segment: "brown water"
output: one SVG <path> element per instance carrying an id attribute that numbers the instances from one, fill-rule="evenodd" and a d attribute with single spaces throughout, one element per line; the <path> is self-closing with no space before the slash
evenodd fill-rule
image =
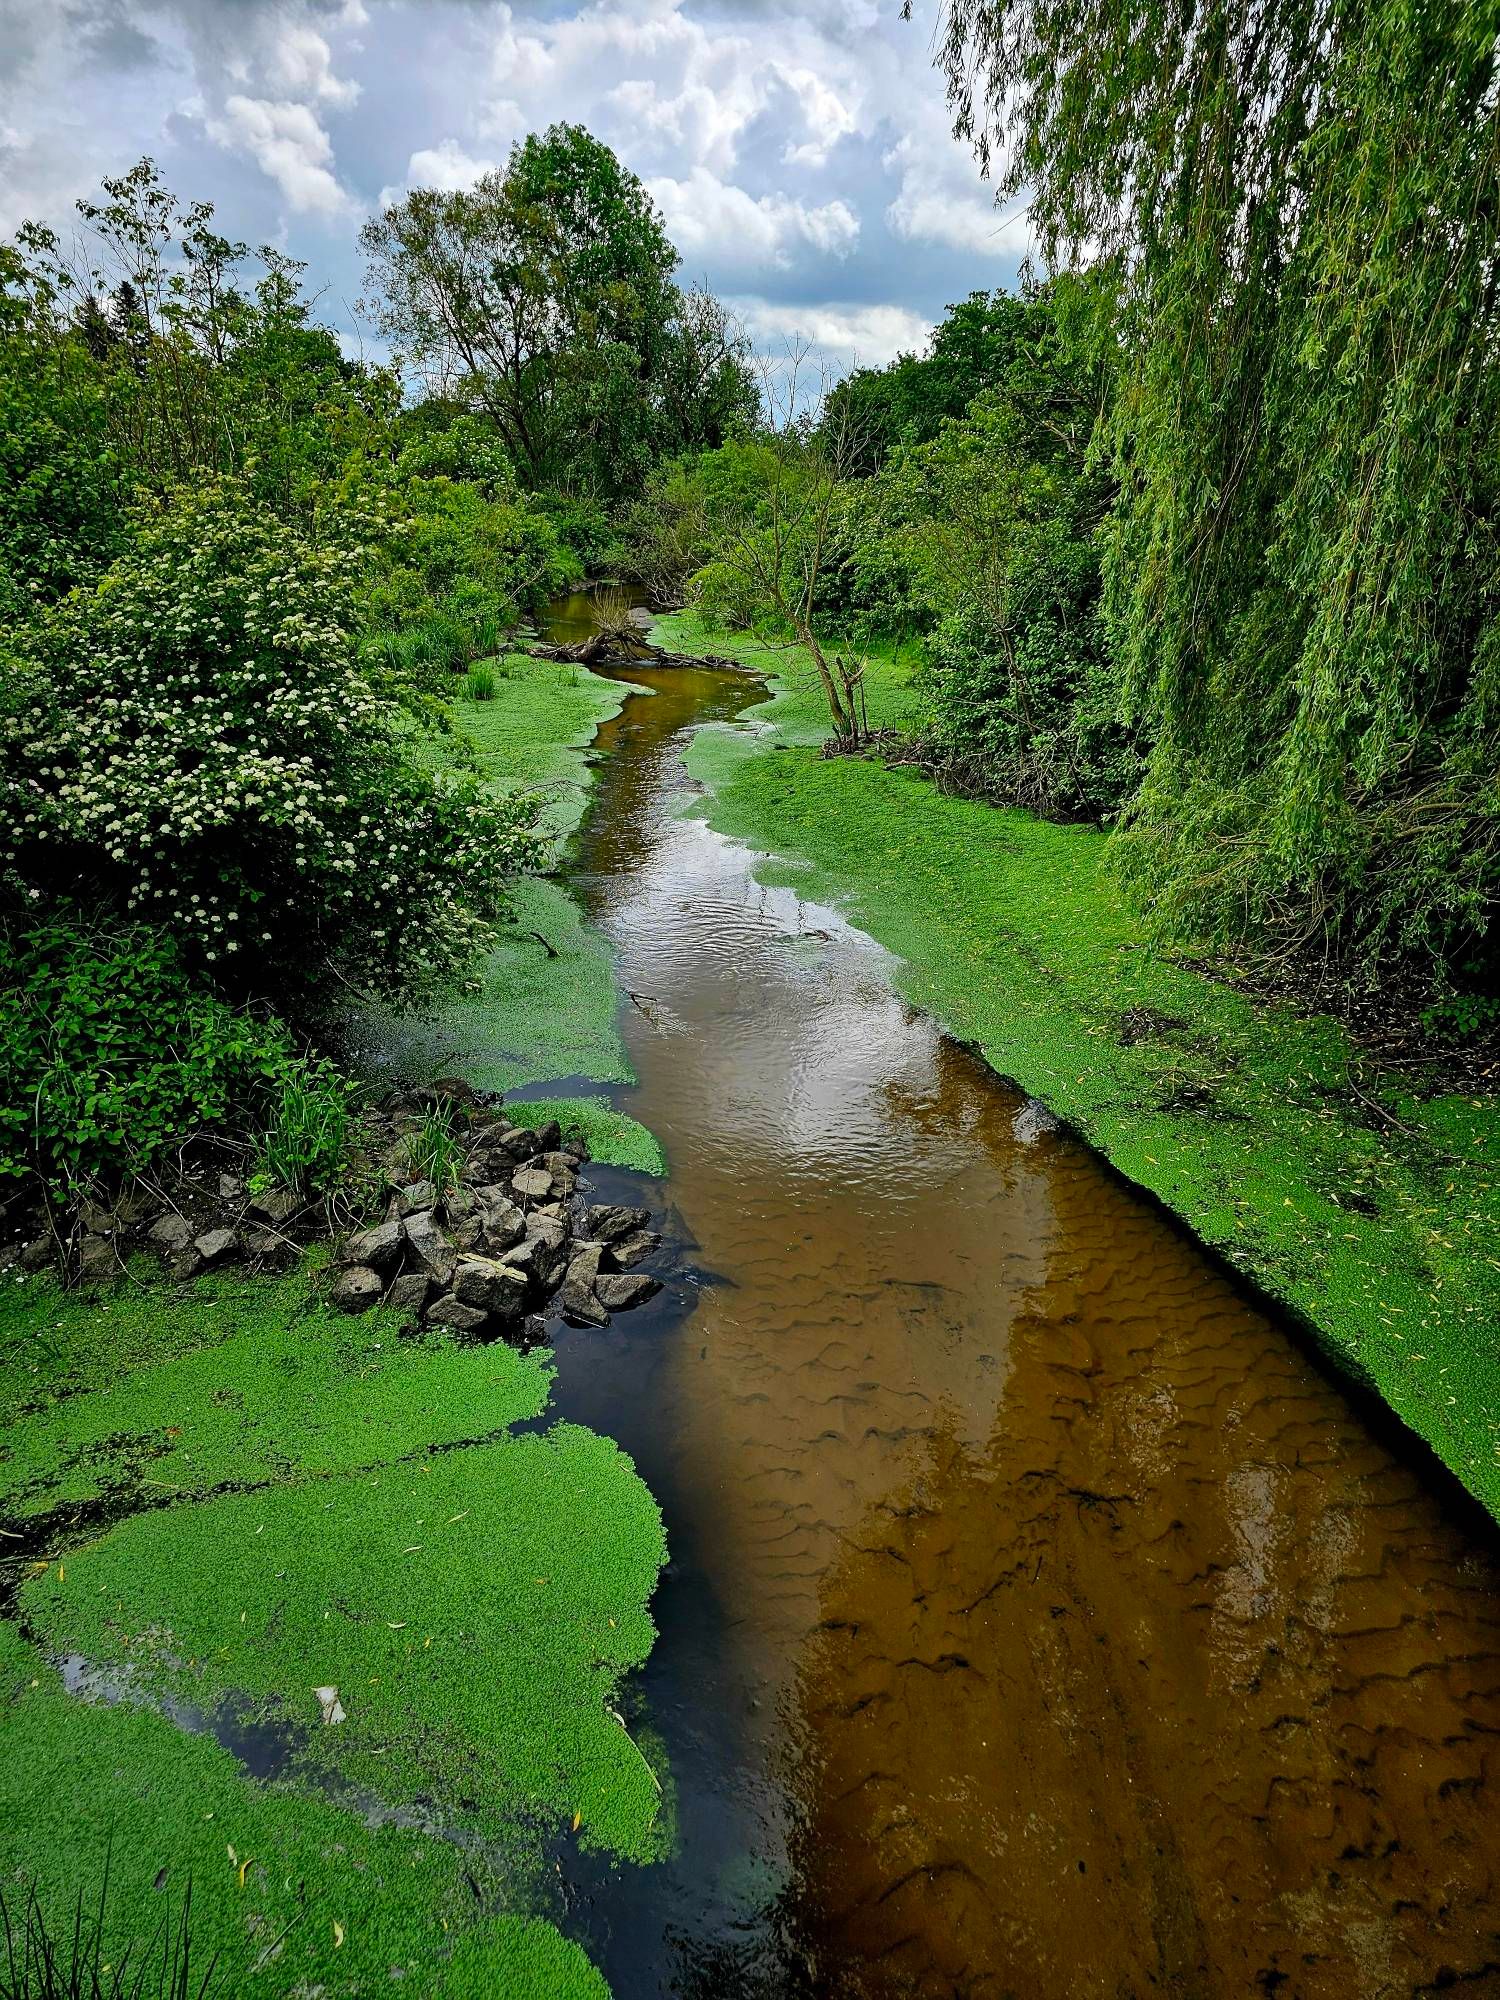
<path id="1" fill-rule="evenodd" d="M 1365 2000 L 1445 1989 L 1500 1995 L 1500 1578 L 1487 1539 L 1162 1217 L 1070 1139 L 1016 1140 L 1017 1096 L 893 996 L 885 954 L 831 913 L 754 882 L 749 853 L 681 813 L 686 734 L 755 698 L 742 677 L 643 672 L 651 688 L 602 731 L 600 786 L 578 856 L 580 893 L 617 950 L 639 1090 L 619 1095 L 667 1144 L 675 1201 L 701 1281 L 598 1334 L 562 1336 L 560 1403 L 623 1440 L 664 1504 L 674 1558 L 656 1602 L 663 1633 L 639 1695 L 674 1770 L 682 1842 L 668 1865 L 575 1884 L 576 1914 L 619 1995 L 1020 1996 L 1282 1995 Z"/>

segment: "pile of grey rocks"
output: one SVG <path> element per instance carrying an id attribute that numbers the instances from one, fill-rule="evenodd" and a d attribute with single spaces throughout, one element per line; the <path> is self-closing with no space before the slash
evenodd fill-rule
<path id="1" fill-rule="evenodd" d="M 475 1338 L 521 1335 L 529 1318 L 556 1309 L 571 1325 L 605 1326 L 613 1313 L 631 1309 L 660 1291 L 660 1279 L 640 1268 L 662 1242 L 645 1208 L 583 1203 L 577 1189 L 587 1154 L 579 1142 L 565 1143 L 555 1121 L 536 1130 L 508 1124 L 501 1111 L 470 1110 L 465 1164 L 457 1184 L 441 1191 L 428 1180 L 402 1177 L 402 1146 L 392 1150 L 389 1200 L 384 1220 L 351 1236 L 343 1243 L 329 1299 L 339 1309 L 356 1314 L 383 1302 L 418 1322 Z"/>
<path id="2" fill-rule="evenodd" d="M 362 1115 L 355 1200 L 365 1220 L 354 1232 L 336 1236 L 329 1299 L 338 1309 L 356 1314 L 382 1303 L 399 1309 L 408 1321 L 475 1338 L 542 1336 L 541 1317 L 559 1314 L 572 1325 L 599 1327 L 658 1293 L 661 1280 L 642 1267 L 662 1245 L 646 1208 L 586 1202 L 580 1188 L 587 1149 L 552 1122 L 534 1130 L 511 1122 L 500 1099 L 477 1093 L 458 1079 L 391 1093 Z M 0 1243 L 0 1268 L 60 1269 L 72 1281 L 98 1285 L 118 1280 L 133 1249 L 149 1249 L 182 1281 L 234 1265 L 267 1272 L 291 1268 L 307 1244 L 333 1234 L 340 1202 L 311 1202 L 283 1188 L 257 1191 L 208 1155 L 186 1164 L 169 1186 L 136 1184 L 109 1204 L 80 1203 L 58 1229 L 42 1230 L 30 1212 L 16 1218 Z M 420 1176 L 412 1161 L 413 1141 L 433 1111 L 440 1111 L 453 1137 L 456 1168 L 442 1189 Z"/>

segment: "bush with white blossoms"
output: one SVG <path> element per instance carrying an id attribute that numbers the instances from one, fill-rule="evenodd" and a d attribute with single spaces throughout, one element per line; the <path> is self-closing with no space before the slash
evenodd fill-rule
<path id="1" fill-rule="evenodd" d="M 338 983 L 391 997 L 417 998 L 463 977 L 502 909 L 504 880 L 539 857 L 530 803 L 482 796 L 472 781 L 421 769 L 393 712 L 371 691 L 351 644 L 361 549 L 314 544 L 252 504 L 231 482 L 212 482 L 145 521 L 133 547 L 93 589 L 77 592 L 13 639 L 0 715 L 0 901 L 16 913 L 78 900 L 169 931 L 186 961 L 233 995 L 260 995 L 302 1010 L 327 1002 Z"/>

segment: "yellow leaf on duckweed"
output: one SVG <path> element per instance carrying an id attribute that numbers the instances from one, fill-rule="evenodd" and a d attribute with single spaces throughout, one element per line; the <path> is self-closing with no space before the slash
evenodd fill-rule
<path id="1" fill-rule="evenodd" d="M 335 1949 L 342 1947 L 345 1937 L 345 1926 L 335 1918 L 332 1923 L 333 1940 Z"/>

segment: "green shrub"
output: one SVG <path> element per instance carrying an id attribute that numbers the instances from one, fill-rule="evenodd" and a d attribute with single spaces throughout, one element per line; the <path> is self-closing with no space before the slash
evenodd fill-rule
<path id="1" fill-rule="evenodd" d="M 288 1064 L 272 1082 L 268 1112 L 257 1146 L 252 1185 L 260 1189 L 277 1185 L 303 1195 L 327 1192 L 339 1182 L 347 1165 L 352 1091 L 346 1079 L 326 1060 L 310 1057 Z"/>
<path id="2" fill-rule="evenodd" d="M 481 702 L 493 700 L 495 694 L 496 676 L 492 665 L 476 664 L 470 667 L 466 676 L 464 686 L 465 697 L 470 701 Z"/>
<path id="3" fill-rule="evenodd" d="M 450 1106 L 437 1106 L 427 1111 L 420 1127 L 408 1136 L 406 1147 L 409 1162 L 419 1178 L 428 1181 L 440 1195 L 459 1184 L 465 1161 L 464 1147 L 455 1129 L 452 1110 Z"/>
<path id="4" fill-rule="evenodd" d="M 507 876 L 537 858 L 530 804 L 482 795 L 473 780 L 421 769 L 351 646 L 358 553 L 314 544 L 218 482 L 147 518 L 136 544 L 91 591 L 73 595 L 19 635 L 10 673 L 0 680 L 0 909 L 51 908 L 84 879 L 116 914 L 171 929 L 188 970 L 237 997 L 270 997 L 280 1008 L 326 1002 L 331 979 L 399 998 L 438 989 L 459 978 L 488 940 Z"/>
<path id="5" fill-rule="evenodd" d="M 74 913 L 0 928 L 0 1183 L 36 1171 L 55 1192 L 99 1180 L 117 1180 L 202 1126 L 255 1126 L 313 1080 L 332 1088 L 332 1071 L 301 1057 L 284 1025 L 256 1018 L 189 980 L 172 939 L 150 926 L 97 922 Z"/>

